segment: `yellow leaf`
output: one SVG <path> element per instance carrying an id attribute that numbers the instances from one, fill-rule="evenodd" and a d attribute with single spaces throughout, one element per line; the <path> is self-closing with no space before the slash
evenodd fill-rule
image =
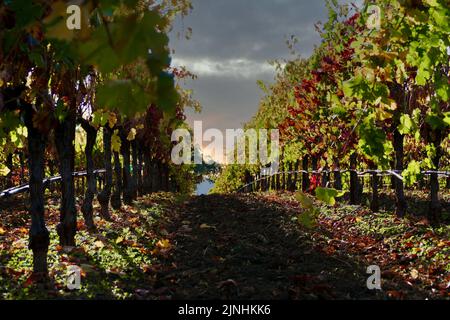
<path id="1" fill-rule="evenodd" d="M 6 166 L 0 163 L 0 176 L 5 176 L 9 174 L 10 173 L 10 169 Z"/>
<path id="2" fill-rule="evenodd" d="M 419 273 L 418 270 L 414 269 L 412 270 L 411 270 L 410 274 L 413 280 L 414 278 L 414 280 L 417 279 L 419 277 Z"/>
<path id="3" fill-rule="evenodd" d="M 136 133 L 136 129 L 134 128 L 132 128 L 129 133 L 127 137 L 128 142 L 129 141 L 131 141 L 135 140 Z"/>
<path id="4" fill-rule="evenodd" d="M 439 247 L 443 247 L 447 246 L 447 243 L 443 241 L 440 241 L 437 246 Z"/>
<path id="5" fill-rule="evenodd" d="M 118 134 L 118 130 L 115 130 L 113 135 L 111 139 L 111 143 L 112 149 L 114 152 L 120 152 L 121 145 L 121 141 L 119 136 Z"/>
<path id="6" fill-rule="evenodd" d="M 377 120 L 384 121 L 393 117 L 393 114 L 382 108 L 377 108 L 376 113 Z"/>
<path id="7" fill-rule="evenodd" d="M 0 227 L 0 235 L 4 235 L 6 232 L 6 230 Z"/>
<path id="8" fill-rule="evenodd" d="M 203 223 L 205 224 L 201 224 L 200 227 L 200 229 L 206 229 L 213 228 L 215 227 L 209 226 L 210 225 Z"/>
<path id="9" fill-rule="evenodd" d="M 21 227 L 23 228 L 18 229 L 19 232 L 23 234 L 28 234 L 28 229 L 25 228 L 25 227 Z"/>
<path id="10" fill-rule="evenodd" d="M 116 244 L 119 244 L 123 242 L 124 240 L 124 238 L 120 236 L 116 239 L 115 243 L 116 241 Z"/>
<path id="11" fill-rule="evenodd" d="M 94 242 L 95 247 L 99 248 L 103 248 L 104 247 L 104 243 L 101 241 L 99 240 Z"/>
<path id="12" fill-rule="evenodd" d="M 158 248 L 165 249 L 170 248 L 171 245 L 169 240 L 167 239 L 161 239 L 163 240 L 159 240 L 156 245 Z"/>

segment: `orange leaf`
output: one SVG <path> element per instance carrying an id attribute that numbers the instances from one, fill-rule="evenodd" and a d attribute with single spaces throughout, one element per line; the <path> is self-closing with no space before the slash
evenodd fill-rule
<path id="1" fill-rule="evenodd" d="M 171 247 L 170 241 L 167 239 L 161 239 L 163 240 L 159 240 L 156 245 L 157 247 L 162 249 L 166 249 Z"/>

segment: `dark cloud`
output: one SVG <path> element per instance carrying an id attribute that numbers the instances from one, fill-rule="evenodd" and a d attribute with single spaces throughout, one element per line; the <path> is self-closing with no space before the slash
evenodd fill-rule
<path id="1" fill-rule="evenodd" d="M 180 54 L 189 58 L 215 57 L 224 59 L 243 58 L 262 61 L 286 56 L 287 50 L 285 43 L 285 37 L 295 33 L 301 40 L 299 48 L 301 53 L 310 54 L 314 44 L 318 42 L 319 38 L 314 28 L 314 24 L 320 20 L 325 20 L 327 14 L 324 1 L 310 0 L 193 0 L 194 10 L 183 22 L 178 21 L 175 30 L 182 30 L 183 26 L 194 28 L 191 41 L 174 41 L 174 46 Z"/>
<path id="2" fill-rule="evenodd" d="M 204 111 L 199 115 L 189 114 L 189 120 L 203 120 L 205 128 L 239 128 L 255 114 L 261 94 L 256 84 L 257 79 L 268 81 L 273 80 L 274 72 L 268 65 L 267 60 L 289 58 L 289 51 L 285 43 L 286 36 L 294 34 L 299 38 L 298 51 L 305 56 L 309 55 L 320 39 L 314 27 L 315 22 L 326 20 L 327 12 L 324 1 L 310 0 L 193 0 L 194 11 L 183 20 L 178 20 L 171 36 L 171 47 L 175 49 L 174 63 L 185 65 L 199 76 L 198 80 L 189 83 L 188 87 L 193 88 L 197 99 L 201 101 Z M 192 38 L 188 40 L 175 36 L 179 32 L 185 30 L 190 26 L 193 30 Z"/>

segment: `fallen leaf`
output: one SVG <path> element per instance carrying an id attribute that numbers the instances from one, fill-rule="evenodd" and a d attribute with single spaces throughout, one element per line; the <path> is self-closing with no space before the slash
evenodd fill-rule
<path id="1" fill-rule="evenodd" d="M 157 247 L 162 249 L 166 249 L 171 247 L 170 241 L 167 239 L 161 239 L 163 240 L 159 240 L 156 245 Z"/>
<path id="2" fill-rule="evenodd" d="M 417 278 L 418 280 L 419 274 L 418 270 L 414 269 L 412 269 L 410 273 L 412 279 L 416 280 Z"/>
<path id="3" fill-rule="evenodd" d="M 115 243 L 118 244 L 122 243 L 124 240 L 124 238 L 120 236 L 116 239 Z"/>
<path id="4" fill-rule="evenodd" d="M 99 240 L 98 240 L 94 242 L 94 246 L 98 248 L 103 248 L 105 246 L 103 242 Z"/>
<path id="5" fill-rule="evenodd" d="M 216 228 L 214 227 L 209 225 L 204 223 L 205 224 L 201 224 L 200 227 L 200 229 L 205 229 Z"/>

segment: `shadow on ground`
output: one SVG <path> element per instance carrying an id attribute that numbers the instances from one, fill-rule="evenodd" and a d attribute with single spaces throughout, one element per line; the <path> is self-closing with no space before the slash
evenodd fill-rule
<path id="1" fill-rule="evenodd" d="M 173 299 L 385 299 L 384 293 L 368 290 L 366 284 L 367 279 L 366 266 L 335 255 L 327 255 L 314 249 L 312 240 L 292 219 L 292 215 L 279 206 L 254 196 L 223 195 L 198 196 L 186 203 L 185 214 L 179 216 L 166 228 L 176 236 L 172 241 L 175 246 L 173 253 L 164 263 L 165 269 L 158 274 L 157 286 L 167 288 Z"/>

